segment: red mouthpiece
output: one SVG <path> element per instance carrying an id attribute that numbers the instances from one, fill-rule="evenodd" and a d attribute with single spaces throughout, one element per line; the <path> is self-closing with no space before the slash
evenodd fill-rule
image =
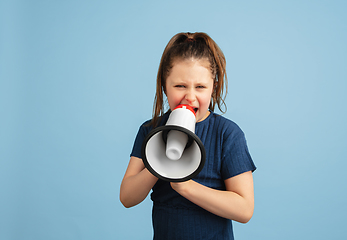
<path id="1" fill-rule="evenodd" d="M 177 106 L 174 110 L 180 108 L 182 108 L 190 110 L 195 116 L 196 114 L 196 110 L 190 106 L 186 104 L 181 104 Z"/>

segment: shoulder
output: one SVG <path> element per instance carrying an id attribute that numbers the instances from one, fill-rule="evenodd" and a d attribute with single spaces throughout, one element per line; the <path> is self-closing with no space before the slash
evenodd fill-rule
<path id="1" fill-rule="evenodd" d="M 151 125 L 151 119 L 144 121 L 140 126 L 140 128 L 144 129 L 148 129 L 147 128 L 149 129 L 152 128 Z"/>
<path id="2" fill-rule="evenodd" d="M 143 137 L 144 138 L 153 128 L 151 124 L 151 120 L 148 120 L 144 122 L 140 125 L 138 132 L 138 135 L 142 135 Z"/>
<path id="3" fill-rule="evenodd" d="M 213 124 L 215 128 L 219 133 L 223 135 L 223 138 L 231 138 L 235 137 L 239 135 L 243 135 L 243 132 L 239 125 L 233 121 L 221 115 L 216 114 L 212 112 L 211 115 L 211 119 L 214 123 Z"/>
<path id="4" fill-rule="evenodd" d="M 152 120 L 150 119 L 148 120 L 147 120 L 140 125 L 139 131 L 144 133 L 146 135 L 155 128 L 152 124 L 151 122 Z M 167 113 L 163 115 L 159 120 L 158 126 L 155 127 L 158 127 L 164 125 L 165 125 L 166 122 L 168 118 L 169 114 Z"/>

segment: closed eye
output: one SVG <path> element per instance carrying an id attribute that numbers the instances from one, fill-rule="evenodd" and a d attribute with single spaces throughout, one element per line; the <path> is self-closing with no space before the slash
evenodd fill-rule
<path id="1" fill-rule="evenodd" d="M 176 88 L 184 88 L 186 86 L 182 85 L 175 85 Z"/>

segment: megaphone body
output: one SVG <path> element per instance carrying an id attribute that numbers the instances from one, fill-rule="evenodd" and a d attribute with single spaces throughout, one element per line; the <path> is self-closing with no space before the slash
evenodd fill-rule
<path id="1" fill-rule="evenodd" d="M 196 176 L 203 168 L 205 161 L 205 149 L 200 139 L 195 134 L 195 123 L 196 125 L 195 111 L 188 105 L 183 105 L 183 104 L 176 107 L 170 114 L 165 126 L 157 127 L 148 134 L 142 145 L 142 159 L 147 169 L 155 176 L 163 180 L 173 182 L 179 182 L 186 181 Z"/>

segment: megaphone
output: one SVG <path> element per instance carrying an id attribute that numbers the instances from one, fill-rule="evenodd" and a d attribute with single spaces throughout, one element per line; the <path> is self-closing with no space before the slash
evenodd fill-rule
<path id="1" fill-rule="evenodd" d="M 146 168 L 155 176 L 163 180 L 173 182 L 183 182 L 195 177 L 202 169 L 205 163 L 205 149 L 199 137 L 194 133 L 196 121 L 194 109 L 188 105 L 181 104 L 174 109 L 170 114 L 167 122 L 165 126 L 158 127 L 152 130 L 146 137 L 142 145 L 142 159 Z"/>

